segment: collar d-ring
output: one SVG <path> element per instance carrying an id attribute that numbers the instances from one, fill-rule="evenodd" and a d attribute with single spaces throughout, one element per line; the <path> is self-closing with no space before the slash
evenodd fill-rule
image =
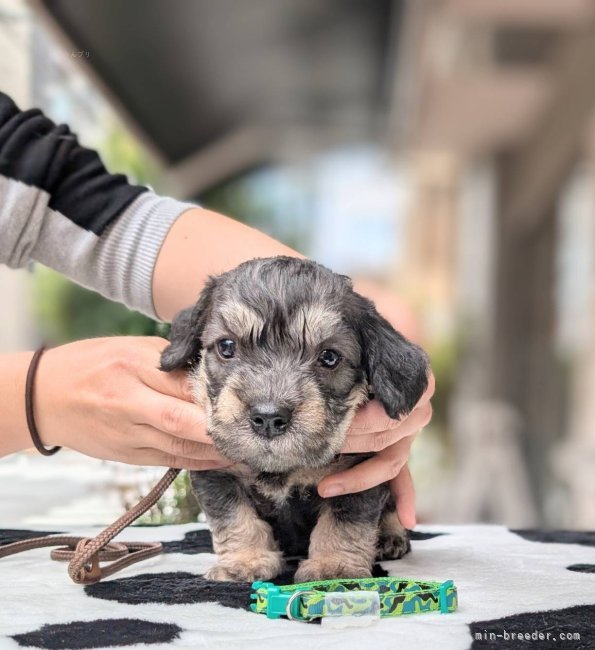
<path id="1" fill-rule="evenodd" d="M 290 597 L 287 602 L 286 609 L 286 614 L 289 620 L 296 621 L 308 622 L 308 619 L 304 619 L 300 617 L 294 617 L 291 612 L 291 608 L 294 601 L 298 598 L 305 595 L 317 595 L 317 592 L 312 590 L 303 590 L 294 592 Z"/>

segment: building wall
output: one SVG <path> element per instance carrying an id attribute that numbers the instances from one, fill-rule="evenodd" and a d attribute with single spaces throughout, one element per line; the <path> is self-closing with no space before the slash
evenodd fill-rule
<path id="1" fill-rule="evenodd" d="M 26 106 L 30 105 L 32 83 L 31 72 L 31 23 L 30 14 L 22 0 L 0 0 L 0 89 L 10 95 L 19 105 Z M 30 278 L 27 270 L 15 271 L 0 265 L 0 307 L 2 316 L 0 320 L 0 353 L 20 349 L 24 349 L 32 343 L 34 338 L 29 317 L 29 298 Z"/>

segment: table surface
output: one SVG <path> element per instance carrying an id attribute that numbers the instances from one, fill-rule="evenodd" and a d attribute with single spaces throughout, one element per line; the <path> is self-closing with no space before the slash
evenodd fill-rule
<path id="1" fill-rule="evenodd" d="M 49 561 L 47 548 L 0 560 L 0 648 L 38 647 L 43 648 L 113 647 L 128 648 L 219 648 L 304 650 L 307 645 L 342 650 L 369 648 L 439 648 L 443 649 L 528 647 L 529 642 L 510 635 L 536 635 L 532 648 L 595 648 L 595 532 L 515 532 L 500 526 L 421 526 L 413 533 L 412 550 L 404 559 L 377 564 L 376 572 L 426 580 L 454 580 L 458 588 L 460 607 L 454 614 L 431 613 L 380 620 L 365 628 L 332 629 L 327 626 L 269 619 L 248 611 L 250 587 L 246 584 L 216 583 L 205 579 L 203 574 L 214 561 L 209 529 L 199 523 L 177 526 L 131 527 L 120 538 L 132 541 L 152 540 L 165 542 L 165 554 L 127 569 L 107 581 L 83 588 L 70 582 L 64 565 Z M 0 544 L 36 533 L 0 528 Z M 100 529 L 80 528 L 60 531 L 91 536 Z M 57 531 L 46 527 L 44 532 Z"/>

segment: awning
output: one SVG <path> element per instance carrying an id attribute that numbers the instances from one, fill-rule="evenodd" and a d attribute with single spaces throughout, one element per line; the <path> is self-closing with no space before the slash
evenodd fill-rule
<path id="1" fill-rule="evenodd" d="M 394 66 L 401 0 L 125 0 L 45 0 L 32 3 L 36 10 L 47 17 L 57 28 L 70 47 L 89 54 L 80 58 L 130 125 L 192 193 L 245 169 L 282 156 L 353 142 L 385 138 L 393 88 Z"/>

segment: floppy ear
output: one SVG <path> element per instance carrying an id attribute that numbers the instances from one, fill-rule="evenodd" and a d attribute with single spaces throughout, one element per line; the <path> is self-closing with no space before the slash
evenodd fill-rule
<path id="1" fill-rule="evenodd" d="M 424 351 L 418 346 L 409 341 L 392 327 L 376 310 L 373 303 L 363 298 L 363 314 L 360 321 L 360 328 L 365 369 L 375 397 L 380 401 L 389 416 L 394 419 L 407 414 L 411 411 L 426 389 L 428 384 L 429 361 Z"/>
<path id="2" fill-rule="evenodd" d="M 160 369 L 164 371 L 171 371 L 177 369 L 186 368 L 193 363 L 199 363 L 202 344 L 201 338 L 211 305 L 216 281 L 211 277 L 203 290 L 196 305 L 182 310 L 174 317 L 170 334 L 170 345 L 165 348 L 161 355 Z"/>

